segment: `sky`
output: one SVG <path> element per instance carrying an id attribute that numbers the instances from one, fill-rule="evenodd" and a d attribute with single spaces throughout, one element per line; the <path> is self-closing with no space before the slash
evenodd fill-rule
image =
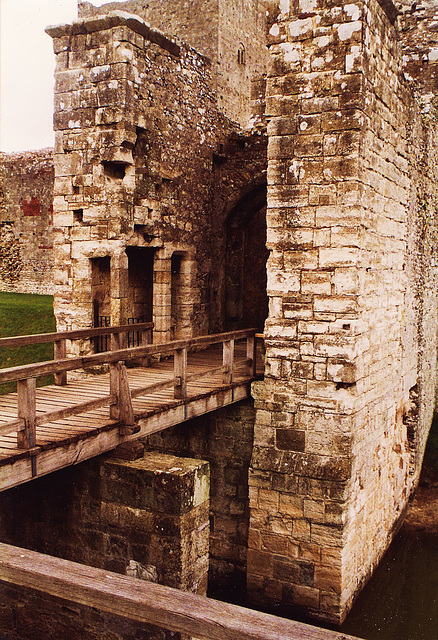
<path id="1" fill-rule="evenodd" d="M 52 125 L 55 57 L 53 53 L 52 40 L 44 31 L 46 26 L 63 23 L 69 23 L 77 18 L 77 0 L 0 0 L 0 150 L 9 152 L 38 149 L 53 146 L 54 140 Z M 92 0 L 92 4 L 99 6 L 110 0 Z"/>

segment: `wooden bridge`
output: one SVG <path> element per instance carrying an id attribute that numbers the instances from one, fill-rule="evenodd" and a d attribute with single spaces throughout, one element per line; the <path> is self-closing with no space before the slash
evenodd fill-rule
<path id="1" fill-rule="evenodd" d="M 154 433 L 238 401 L 250 397 L 250 383 L 262 374 L 262 363 L 257 363 L 256 332 L 252 329 L 205 336 L 161 344 L 150 344 L 151 323 L 135 324 L 135 331 L 140 337 L 138 347 L 122 348 L 128 334 L 133 332 L 133 325 L 0 339 L 0 347 L 12 347 L 53 341 L 55 348 L 55 360 L 0 370 L 0 383 L 17 381 L 17 392 L 0 396 L 0 491 L 85 460 L 113 449 L 124 442 Z M 66 340 L 94 341 L 104 335 L 111 335 L 111 350 L 103 353 L 66 358 Z M 55 384 L 37 389 L 36 378 L 49 374 L 54 376 Z M 67 372 L 82 372 L 82 379 L 67 380 Z"/>

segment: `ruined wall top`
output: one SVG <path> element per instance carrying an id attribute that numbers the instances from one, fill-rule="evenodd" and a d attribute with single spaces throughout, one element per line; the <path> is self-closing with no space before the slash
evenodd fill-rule
<path id="1" fill-rule="evenodd" d="M 251 127 L 251 90 L 255 81 L 264 75 L 267 62 L 266 35 L 266 0 L 192 0 L 188 3 L 184 0 L 128 0 L 124 2 L 111 2 L 100 7 L 95 7 L 89 2 L 78 1 L 78 14 L 80 19 L 88 19 L 106 14 L 115 10 L 134 14 L 173 39 L 186 43 L 211 60 L 212 65 L 213 87 L 216 91 L 218 104 L 221 110 L 230 118 L 244 127 Z"/>
<path id="2" fill-rule="evenodd" d="M 400 36 L 403 49 L 403 59 L 405 71 L 408 79 L 414 80 L 421 93 L 429 102 L 438 92 L 438 0 L 424 0 L 420 2 L 412 2 L 412 0 L 401 0 L 398 4 L 400 11 L 399 23 L 400 27 Z"/>
<path id="3" fill-rule="evenodd" d="M 65 24 L 50 26 L 46 28 L 46 33 L 53 38 L 60 38 L 64 36 L 86 34 L 95 31 L 100 31 L 111 28 L 121 26 L 126 26 L 142 36 L 149 41 L 168 51 L 173 55 L 178 56 L 180 52 L 180 46 L 158 30 L 152 28 L 140 17 L 119 10 L 97 15 L 95 19 L 89 18 L 83 18 L 75 21 L 71 24 Z"/>

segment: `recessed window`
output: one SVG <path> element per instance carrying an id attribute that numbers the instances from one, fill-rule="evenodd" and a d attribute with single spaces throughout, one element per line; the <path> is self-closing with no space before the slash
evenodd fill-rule
<path id="1" fill-rule="evenodd" d="M 114 179 L 122 180 L 125 176 L 126 170 L 126 164 L 124 163 L 109 161 L 103 161 L 104 174 L 105 176 Z"/>
<path id="2" fill-rule="evenodd" d="M 83 209 L 75 209 L 77 210 L 73 210 L 73 214 L 74 220 L 75 222 L 82 223 L 83 221 Z"/>

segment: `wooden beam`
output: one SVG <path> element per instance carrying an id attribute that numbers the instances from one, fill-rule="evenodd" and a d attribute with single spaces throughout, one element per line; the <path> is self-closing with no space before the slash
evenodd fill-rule
<path id="1" fill-rule="evenodd" d="M 133 426 L 135 423 L 134 413 L 126 368 L 123 362 L 118 362 L 110 364 L 110 391 L 112 395 L 116 397 L 116 402 L 110 405 L 110 417 L 118 421 L 120 425 L 120 435 L 131 435 L 134 431 Z"/>
<path id="2" fill-rule="evenodd" d="M 224 384 L 231 384 L 233 380 L 234 353 L 234 339 L 233 339 L 223 341 L 223 364 L 225 371 L 223 377 Z"/>
<path id="3" fill-rule="evenodd" d="M 0 459 L 0 492 L 60 469 L 77 464 L 96 456 L 100 455 L 113 449 L 123 442 L 150 435 L 184 422 L 190 419 L 216 410 L 227 405 L 246 399 L 250 396 L 249 384 L 245 382 L 241 384 L 235 384 L 230 388 L 223 388 L 201 394 L 193 399 L 189 398 L 185 401 L 181 400 L 175 400 L 173 405 L 157 411 L 153 410 L 149 413 L 137 418 L 137 425 L 141 428 L 137 433 L 125 436 L 119 434 L 119 423 L 115 421 L 109 423 L 107 428 L 97 433 L 82 434 L 76 442 L 58 443 L 42 447 L 37 447 L 31 452 L 36 461 L 37 472 L 32 471 L 31 458 L 29 451 L 23 451 L 23 456 Z"/>
<path id="4" fill-rule="evenodd" d="M 262 613 L 164 586 L 140 580 L 0 543 L 0 578 L 3 582 L 28 588 L 56 597 L 128 619 L 161 627 L 175 632 L 179 632 L 207 640 L 354 640 L 351 636 Z"/>
<path id="5" fill-rule="evenodd" d="M 24 365 L 0 370 L 0 383 L 22 380 L 32 377 L 68 371 L 121 361 L 126 361 L 151 355 L 171 353 L 176 350 L 185 348 L 189 350 L 198 347 L 204 347 L 224 342 L 230 343 L 240 339 L 244 339 L 254 334 L 255 329 L 250 329 L 218 334 L 208 335 L 186 340 L 179 340 L 166 343 L 136 347 L 87 356 L 70 358 L 65 360 L 49 361 L 41 363 Z M 132 325 L 127 325 L 132 329 Z"/>
<path id="6" fill-rule="evenodd" d="M 187 393 L 187 348 L 175 350 L 174 357 L 174 376 L 175 380 L 174 385 L 174 397 L 178 399 L 185 398 Z"/>
<path id="7" fill-rule="evenodd" d="M 255 336 L 247 336 L 247 358 L 250 362 L 248 364 L 248 375 L 253 378 L 256 374 L 256 341 Z"/>
<path id="8" fill-rule="evenodd" d="M 62 360 L 66 359 L 66 339 L 62 338 L 54 342 L 54 360 Z M 67 371 L 62 371 L 54 374 L 54 380 L 56 385 L 63 386 L 67 385 Z"/>
<path id="9" fill-rule="evenodd" d="M 24 449 L 29 449 L 34 447 L 36 443 L 36 381 L 34 377 L 23 381 L 18 381 L 17 385 L 18 405 L 18 418 L 24 420 L 24 429 L 17 431 L 17 443 L 19 448 Z"/>
<path id="10" fill-rule="evenodd" d="M 54 342 L 67 339 L 69 340 L 82 339 L 104 335 L 108 335 L 122 333 L 132 330 L 132 325 L 127 325 L 112 326 L 60 332 L 53 333 L 35 334 L 24 336 L 19 336 L 0 338 L 0 347 L 8 347 L 23 346 L 33 344 L 40 344 Z M 153 328 L 153 323 L 140 323 L 135 326 L 140 330 L 149 331 Z"/>

